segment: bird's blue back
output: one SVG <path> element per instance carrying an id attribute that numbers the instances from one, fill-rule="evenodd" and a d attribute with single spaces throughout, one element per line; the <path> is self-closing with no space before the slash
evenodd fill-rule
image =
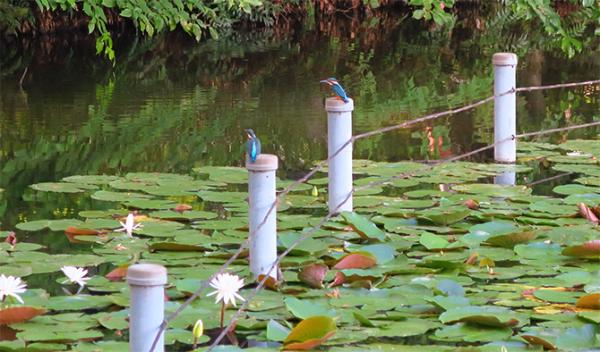
<path id="1" fill-rule="evenodd" d="M 247 152 L 248 156 L 252 162 L 256 161 L 257 156 L 261 153 L 261 144 L 258 138 L 253 138 L 248 140 L 246 144 Z"/>
<path id="2" fill-rule="evenodd" d="M 332 89 L 333 89 L 335 94 L 339 96 L 345 103 L 349 100 L 347 95 L 345 91 L 341 85 L 337 82 L 336 82 L 332 85 Z"/>

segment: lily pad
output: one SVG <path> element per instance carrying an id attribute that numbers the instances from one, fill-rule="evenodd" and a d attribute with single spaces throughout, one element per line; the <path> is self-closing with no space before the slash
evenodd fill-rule
<path id="1" fill-rule="evenodd" d="M 460 307 L 452 308 L 441 314 L 439 318 L 442 323 L 462 322 L 494 327 L 510 327 L 519 324 L 519 320 L 516 314 L 509 309 L 499 307 L 485 306 L 467 306 L 465 307 Z"/>
<path id="2" fill-rule="evenodd" d="M 336 311 L 323 306 L 310 300 L 301 300 L 294 297 L 287 297 L 284 301 L 287 308 L 293 315 L 301 319 L 305 319 L 312 316 L 321 316 L 334 317 L 337 315 Z"/>
<path id="3" fill-rule="evenodd" d="M 313 316 L 302 321 L 292 329 L 290 333 L 284 341 L 284 350 L 309 350 L 321 344 L 335 334 L 337 328 L 333 319 L 327 316 Z"/>
<path id="4" fill-rule="evenodd" d="M 375 239 L 380 241 L 384 241 L 386 237 L 385 232 L 378 228 L 375 224 L 364 217 L 359 215 L 355 213 L 347 212 L 343 212 L 341 215 L 348 224 L 362 237 L 366 239 Z"/>

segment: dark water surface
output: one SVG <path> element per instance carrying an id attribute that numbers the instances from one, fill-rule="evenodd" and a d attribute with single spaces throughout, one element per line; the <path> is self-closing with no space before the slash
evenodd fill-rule
<path id="1" fill-rule="evenodd" d="M 492 93 L 491 57 L 494 52 L 511 51 L 519 55 L 518 86 L 525 86 L 597 79 L 600 75 L 600 52 L 589 47 L 572 59 L 545 44 L 542 33 L 510 29 L 495 12 L 474 12 L 457 22 L 452 32 L 408 19 L 401 13 L 386 13 L 361 21 L 339 18 L 334 21 L 307 21 L 300 28 L 252 31 L 198 44 L 179 34 L 143 41 L 123 36 L 117 39 L 118 60 L 114 67 L 94 55 L 93 38 L 65 34 L 4 46 L 0 100 L 0 188 L 5 188 L 1 229 L 8 229 L 24 219 L 51 215 L 58 217 L 77 214 L 69 205 L 62 209 L 28 198 L 27 184 L 57 180 L 68 175 L 105 173 L 118 174 L 134 171 L 186 172 L 200 165 L 242 165 L 245 128 L 252 127 L 263 141 L 263 151 L 280 155 L 283 173 L 293 176 L 326 156 L 326 117 L 322 102 L 329 92 L 317 82 L 324 77 L 336 76 L 355 100 L 354 129 L 358 133 L 408 120 L 430 112 L 441 111 L 486 97 Z M 436 159 L 464 152 L 493 141 L 493 104 L 409 130 L 396 131 L 357 142 L 354 157 L 388 161 Z M 599 94 L 588 87 L 518 95 L 518 133 L 598 120 Z M 568 138 L 598 136 L 597 128 L 569 133 Z M 561 141 L 568 136 L 563 133 L 544 140 Z M 18 82 L 27 66 L 21 89 Z M 475 23 L 485 23 L 480 30 Z"/>

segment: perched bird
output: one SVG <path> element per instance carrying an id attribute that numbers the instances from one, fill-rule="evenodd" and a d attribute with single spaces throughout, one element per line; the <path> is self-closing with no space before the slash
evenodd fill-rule
<path id="1" fill-rule="evenodd" d="M 346 103 L 350 100 L 349 99 L 346 93 L 343 88 L 337 80 L 337 79 L 332 77 L 325 80 L 321 80 L 320 83 L 327 84 L 330 86 L 337 97 L 342 100 Z"/>
<path id="2" fill-rule="evenodd" d="M 246 148 L 248 156 L 252 162 L 255 162 L 257 157 L 261 152 L 261 145 L 260 141 L 256 136 L 255 132 L 251 129 L 246 129 L 245 131 L 247 134 L 248 140 L 246 144 Z"/>

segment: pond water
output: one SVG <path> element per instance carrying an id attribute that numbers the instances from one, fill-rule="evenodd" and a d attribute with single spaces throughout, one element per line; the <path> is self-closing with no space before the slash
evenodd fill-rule
<path id="1" fill-rule="evenodd" d="M 542 33 L 517 36 L 520 32 L 506 30 L 493 11 L 484 14 L 474 9 L 463 16 L 487 25 L 479 29 L 466 20 L 450 31 L 422 24 L 398 13 L 384 13 L 362 22 L 343 18 L 310 21 L 295 29 L 261 30 L 198 44 L 183 36 L 174 35 L 145 42 L 125 36 L 117 38 L 118 59 L 114 68 L 93 54 L 93 38 L 74 34 L 43 37 L 5 48 L 0 105 L 0 186 L 13 201 L 18 201 L 29 183 L 57 180 L 68 175 L 105 173 L 118 174 L 133 171 L 185 172 L 199 165 L 242 165 L 245 128 L 252 127 L 262 140 L 264 151 L 278 154 L 284 171 L 305 170 L 326 155 L 326 120 L 322 100 L 330 93 L 317 82 L 324 77 L 336 76 L 355 100 L 354 132 L 362 132 L 411 119 L 423 114 L 453 107 L 491 95 L 491 55 L 501 50 L 519 53 L 518 86 L 523 86 L 595 79 L 600 71 L 600 54 L 588 48 L 572 59 L 538 41 Z M 481 108 L 410 129 L 375 136 L 357 143 L 354 157 L 388 161 L 434 159 L 467 151 L 492 141 L 492 103 Z M 581 88 L 520 94 L 518 105 L 518 132 L 522 132 L 592 120 L 598 114 L 599 96 Z M 595 136 L 597 129 L 574 132 L 571 136 Z M 26 66 L 22 89 L 18 85 Z M 556 141 L 566 136 L 552 136 Z M 11 208 L 21 207 L 11 201 Z M 14 214 L 7 224 L 14 224 Z"/>
<path id="2" fill-rule="evenodd" d="M 296 178 L 326 156 L 326 115 L 322 105 L 329 92 L 318 80 L 335 75 L 355 100 L 354 130 L 357 134 L 483 99 L 492 94 L 491 57 L 495 52 L 510 51 L 519 54 L 518 86 L 527 86 L 598 79 L 600 71 L 600 54 L 588 48 L 570 60 L 543 40 L 543 32 L 527 31 L 493 11 L 483 12 L 473 8 L 459 15 L 464 16 L 451 31 L 411 20 L 401 13 L 382 13 L 359 21 L 346 18 L 309 19 L 301 26 L 252 31 L 198 44 L 179 34 L 143 41 L 124 34 L 116 35 L 117 60 L 114 67 L 94 55 L 93 38 L 71 33 L 25 40 L 3 48 L 0 102 L 0 189 L 0 231 L 16 229 L 19 242 L 34 242 L 6 256 L 3 269 L 26 278 L 29 288 L 43 288 L 53 296 L 33 292 L 26 299 L 62 313 L 75 309 L 61 290 L 59 266 L 67 264 L 86 266 L 94 277 L 80 307 L 96 314 L 81 318 L 65 314 L 55 322 L 41 321 L 22 326 L 24 341 L 54 341 L 38 334 L 40 323 L 68 327 L 66 322 L 93 326 L 109 340 L 126 341 L 126 310 L 113 311 L 116 306 L 126 308 L 128 299 L 124 282 L 109 282 L 102 276 L 119 265 L 142 259 L 169 264 L 171 310 L 220 264 L 245 237 L 246 205 L 244 170 L 211 168 L 205 166 L 242 166 L 246 127 L 256 130 L 265 151 L 280 156 L 282 178 Z M 377 308 L 395 294 L 414 308 L 398 306 L 389 318 L 395 331 L 407 330 L 411 344 L 427 343 L 424 333 L 439 326 L 437 343 L 461 342 L 422 309 L 435 283 L 413 285 L 416 276 L 435 273 L 435 268 L 456 268 L 471 258 L 466 248 L 479 245 L 481 229 L 505 236 L 483 246 L 481 259 L 503 262 L 497 274 L 481 263 L 462 274 L 450 269 L 437 279 L 453 278 L 452 289 L 492 282 L 502 283 L 467 292 L 475 304 L 483 304 L 506 289 L 502 286 L 523 275 L 523 284 L 541 285 L 538 275 L 557 275 L 548 268 L 565 264 L 579 276 L 598 269 L 585 261 L 569 235 L 581 242 L 597 238 L 597 232 L 586 219 L 576 218 L 578 201 L 594 207 L 599 191 L 597 160 L 584 155 L 576 156 L 576 166 L 560 154 L 581 150 L 597 157 L 597 144 L 590 140 L 559 149 L 544 144 L 529 145 L 529 156 L 549 155 L 548 161 L 535 161 L 520 169 L 518 183 L 525 184 L 558 171 L 576 169 L 587 176 L 555 193 L 566 199 L 533 197 L 525 187 L 499 190 L 489 185 L 457 185 L 491 178 L 499 166 L 460 164 L 418 176 L 417 180 L 399 180 L 391 186 L 363 192 L 356 203 L 390 234 L 375 252 L 379 263 L 382 247 L 388 264 L 366 276 L 390 276 L 377 297 L 369 297 Z M 427 160 L 447 158 L 493 142 L 493 104 L 486 106 L 404 130 L 375 136 L 355 143 L 355 158 L 376 161 Z M 600 101 L 597 86 L 519 94 L 518 103 L 518 133 L 599 120 Z M 279 217 L 280 245 L 285 247 L 325 213 L 322 178 L 288 198 L 288 210 Z M 295 278 L 302 262 L 339 260 L 340 253 L 326 254 L 316 251 L 366 239 L 344 231 L 320 232 L 289 260 L 285 274 L 292 292 L 299 287 L 305 298 L 323 302 L 324 292 L 309 291 Z M 120 175 L 111 180 L 78 178 L 99 186 L 83 195 L 32 190 L 30 184 L 58 181 L 69 175 Z M 128 206 L 141 209 L 146 228 L 131 240 L 107 230 L 119 226 L 115 216 L 126 215 Z M 363 171 L 373 180 L 421 166 L 414 164 L 365 164 Z M 84 243 L 71 242 L 64 231 L 69 226 L 106 230 L 107 236 L 92 236 Z M 597 139 L 599 128 L 550 135 L 536 142 L 561 142 L 574 138 Z M 526 243 L 536 238 L 530 226 L 579 226 L 565 235 L 559 231 L 539 235 L 547 242 Z M 188 345 L 191 314 L 175 323 L 174 340 Z M 341 344 L 361 341 L 351 334 L 355 320 L 343 312 L 344 332 L 337 335 Z M 207 328 L 217 328 L 211 301 L 204 300 L 190 310 L 205 313 Z M 532 307 L 526 292 L 505 298 L 506 307 Z M 342 297 L 352 305 L 363 305 L 364 292 L 344 287 Z M 579 177 L 573 175 L 534 188 L 534 194 L 549 194 L 556 185 Z M 268 292 L 258 301 L 282 308 L 282 295 Z M 194 206 L 188 217 L 168 211 L 176 202 Z M 157 199 L 112 193 L 101 190 L 147 192 Z M 457 183 L 456 193 L 438 192 L 437 183 Z M 470 343 L 506 339 L 512 332 L 501 328 L 500 334 Z M 251 318 L 240 324 L 252 332 L 262 333 Z M 475 210 L 464 207 L 465 196 L 483 204 Z M 186 175 L 199 166 L 204 176 L 194 180 Z M 330 229 L 346 229 L 351 222 L 339 220 Z M 564 303 L 578 299 L 584 292 L 570 292 Z M 561 255 L 560 246 L 569 247 L 575 259 Z M 597 288 L 597 280 L 590 278 L 585 293 Z M 44 219 L 67 219 L 47 227 Z M 244 262 L 233 269 L 247 276 Z M 184 175 L 132 174 L 149 171 Z M 258 320 L 271 319 L 268 313 L 255 313 Z M 194 191 L 178 189 L 178 184 L 191 184 Z M 513 219 L 519 216 L 520 222 L 497 222 L 493 219 Z M 281 308 L 277 320 L 290 318 Z M 331 301 L 340 311 L 345 301 Z M 412 265 L 427 257 L 423 268 Z M 489 161 L 488 153 L 473 160 Z M 382 318 L 363 306 L 365 313 Z M 371 329 L 385 337 L 388 332 Z M 181 244 L 183 251 L 170 251 Z M 396 202 L 390 210 L 385 202 Z"/>

